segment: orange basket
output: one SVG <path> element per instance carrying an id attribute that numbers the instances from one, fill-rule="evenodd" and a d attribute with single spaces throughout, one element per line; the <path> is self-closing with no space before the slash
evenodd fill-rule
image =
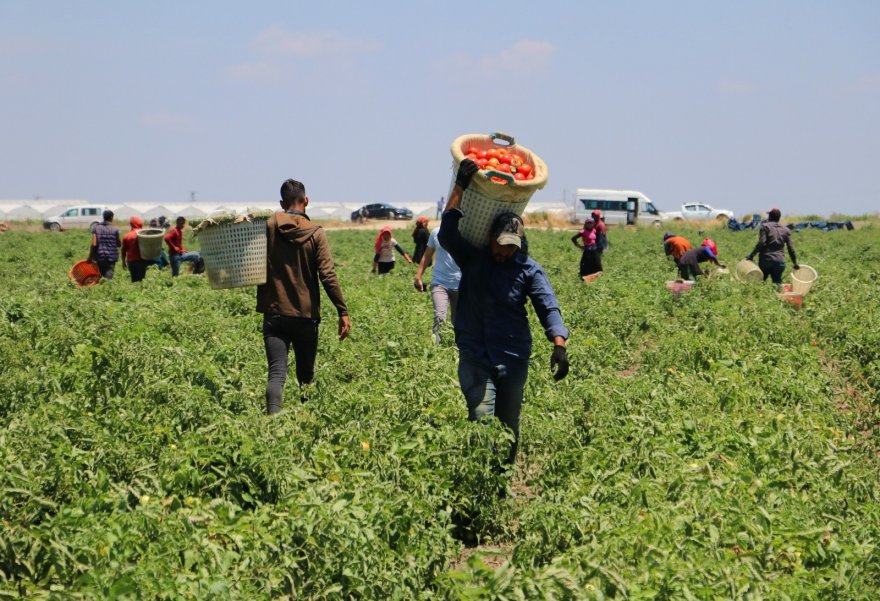
<path id="1" fill-rule="evenodd" d="M 69 272 L 70 279 L 79 287 L 88 287 L 99 283 L 101 278 L 101 274 L 96 263 L 85 260 L 76 263 L 72 266 Z"/>

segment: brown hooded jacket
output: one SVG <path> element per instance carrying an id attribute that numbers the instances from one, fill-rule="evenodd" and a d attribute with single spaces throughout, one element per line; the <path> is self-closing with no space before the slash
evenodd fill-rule
<path id="1" fill-rule="evenodd" d="M 329 244 L 322 228 L 312 223 L 304 212 L 288 212 L 278 211 L 267 222 L 268 249 L 267 282 L 257 288 L 257 312 L 314 319 L 320 319 L 320 292 L 318 286 L 319 281 L 341 317 L 348 314 L 341 289 L 335 271 Z"/>

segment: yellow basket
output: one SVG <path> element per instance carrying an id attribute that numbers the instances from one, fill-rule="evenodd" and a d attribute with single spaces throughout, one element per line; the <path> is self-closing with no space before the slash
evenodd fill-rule
<path id="1" fill-rule="evenodd" d="M 470 185 L 462 196 L 461 209 L 464 215 L 459 224 L 461 235 L 472 244 L 480 248 L 488 245 L 491 225 L 497 215 L 508 212 L 522 215 L 529 201 L 535 192 L 546 185 L 548 174 L 547 166 L 539 156 L 525 147 L 516 144 L 513 137 L 500 132 L 494 132 L 488 135 L 478 134 L 466 134 L 458 137 L 453 142 L 450 149 L 453 159 L 453 170 L 450 193 L 455 184 L 455 178 L 460 164 L 466 155 L 467 149 L 473 145 L 478 151 L 493 148 L 506 148 L 520 156 L 524 161 L 532 167 L 533 179 L 517 181 L 508 173 L 493 170 L 481 171 L 475 175 Z M 503 182 L 494 181 L 490 178 L 499 179 Z"/>
<path id="2" fill-rule="evenodd" d="M 224 289 L 264 284 L 267 278 L 267 240 L 266 219 L 240 221 L 236 223 L 229 222 L 205 227 L 199 232 L 200 245 L 210 286 L 214 289 Z"/>
<path id="3" fill-rule="evenodd" d="M 747 260 L 740 260 L 736 266 L 736 279 L 741 282 L 748 281 L 759 282 L 763 280 L 763 273 L 759 267 L 754 262 Z"/>
<path id="4" fill-rule="evenodd" d="M 818 274 L 815 269 L 807 265 L 800 264 L 798 269 L 792 271 L 790 275 L 792 284 L 792 292 L 806 295 L 810 290 L 812 285 L 818 278 Z"/>

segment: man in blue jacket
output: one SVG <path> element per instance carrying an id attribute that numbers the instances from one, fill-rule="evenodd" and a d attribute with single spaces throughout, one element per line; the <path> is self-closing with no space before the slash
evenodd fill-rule
<path id="1" fill-rule="evenodd" d="M 463 238 L 459 230 L 459 221 L 464 215 L 459 207 L 463 193 L 478 170 L 475 162 L 465 159 L 459 167 L 454 187 L 443 215 L 438 236 L 440 243 L 452 256 L 461 269 L 458 309 L 454 322 L 456 343 L 459 349 L 459 381 L 468 406 L 469 419 L 476 420 L 488 415 L 494 415 L 513 431 L 515 439 L 506 460 L 509 465 L 514 462 L 518 446 L 520 416 L 532 342 L 525 300 L 530 300 L 549 340 L 554 345 L 549 365 L 556 381 L 564 378 L 570 370 L 565 347 L 569 332 L 563 323 L 557 299 L 543 268 L 527 254 L 523 223 L 519 216 L 510 212 L 498 216 L 492 225 L 489 248 L 479 249 Z"/>

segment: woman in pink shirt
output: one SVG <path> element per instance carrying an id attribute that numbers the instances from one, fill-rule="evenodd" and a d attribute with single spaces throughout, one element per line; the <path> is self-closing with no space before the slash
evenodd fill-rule
<path id="1" fill-rule="evenodd" d="M 582 277 L 594 274 L 602 271 L 601 254 L 597 242 L 597 238 L 598 232 L 593 218 L 586 219 L 582 230 L 574 235 L 571 239 L 574 244 L 583 251 L 580 263 L 580 276 Z"/>

